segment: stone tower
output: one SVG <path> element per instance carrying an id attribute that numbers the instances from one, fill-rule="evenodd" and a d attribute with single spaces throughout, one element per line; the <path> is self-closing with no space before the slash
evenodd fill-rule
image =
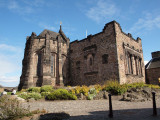
<path id="1" fill-rule="evenodd" d="M 62 30 L 60 25 L 60 29 L 58 33 L 49 30 L 45 30 L 37 36 L 33 31 L 30 37 L 29 35 L 26 39 L 26 45 L 25 49 L 24 58 L 22 62 L 23 67 L 22 70 L 22 74 L 20 78 L 20 83 L 18 87 L 19 90 L 24 89 L 31 87 L 46 85 L 51 85 L 53 86 L 57 85 L 62 86 L 67 83 L 68 76 L 67 72 L 68 68 L 68 52 L 70 40 L 65 35 Z"/>

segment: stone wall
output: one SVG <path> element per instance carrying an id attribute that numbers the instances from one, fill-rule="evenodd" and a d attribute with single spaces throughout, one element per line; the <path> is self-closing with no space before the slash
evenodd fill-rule
<path id="1" fill-rule="evenodd" d="M 120 84 L 126 83 L 141 82 L 145 82 L 144 64 L 142 47 L 141 38 L 133 39 L 131 34 L 127 34 L 123 32 L 120 26 L 115 20 L 111 22 L 106 24 L 101 32 L 94 35 L 90 35 L 83 39 L 79 41 L 77 40 L 70 43 L 69 39 L 65 35 L 60 27 L 59 34 L 52 31 L 45 30 L 38 36 L 33 32 L 31 36 L 27 37 L 25 52 L 24 57 L 22 64 L 23 64 L 22 73 L 19 86 L 19 89 L 35 86 L 50 85 L 54 86 L 59 85 L 61 86 L 66 85 L 85 85 L 104 84 L 108 80 L 117 80 Z"/>
<path id="2" fill-rule="evenodd" d="M 70 46 L 70 57 L 71 65 L 70 63 L 71 75 L 71 80 L 73 85 L 81 85 L 102 84 L 106 82 L 108 80 L 118 80 L 121 84 L 126 83 L 141 82 L 145 82 L 144 62 L 143 58 L 143 54 L 141 40 L 140 38 L 134 39 L 133 39 L 131 34 L 126 34 L 122 31 L 120 26 L 117 22 L 113 21 L 107 24 L 106 24 L 102 32 L 99 33 L 94 35 L 90 35 L 86 38 L 82 40 L 78 41 L 78 40 L 71 43 Z M 128 74 L 128 68 L 126 54 L 130 53 L 131 57 L 131 61 L 130 65 L 132 72 Z M 93 58 L 93 65 L 89 65 L 90 63 L 90 59 L 92 60 Z M 104 60 L 106 55 L 107 62 L 103 61 L 103 57 L 104 58 Z"/>
<path id="3" fill-rule="evenodd" d="M 116 21 L 115 24 L 116 40 L 117 52 L 117 56 L 118 54 L 117 60 L 118 58 L 119 79 L 121 84 L 124 83 L 142 82 L 145 82 L 145 72 L 143 56 L 142 45 L 140 37 L 135 40 L 130 33 L 127 34 L 123 32 L 120 26 Z M 131 61 L 130 65 L 127 64 L 129 64 L 127 59 L 129 59 L 128 57 L 128 53 L 130 56 L 130 61 Z M 132 71 L 129 71 L 129 69 L 132 69 Z"/>
<path id="4" fill-rule="evenodd" d="M 129 33 L 127 34 L 123 32 L 120 26 L 117 22 L 114 22 L 116 35 L 116 42 L 117 52 L 118 58 L 117 56 L 118 61 L 119 77 L 119 81 L 121 84 L 126 83 L 141 82 L 145 82 L 145 72 L 143 56 L 142 45 L 141 40 L 142 39 L 138 38 L 136 40 L 131 37 L 133 36 Z M 131 63 L 129 64 L 127 58 L 128 60 L 128 55 L 129 53 Z M 130 68 L 130 72 L 129 70 Z"/>
<path id="5" fill-rule="evenodd" d="M 69 44 L 69 40 L 64 34 L 62 30 L 60 29 L 59 33 L 56 33 L 48 30 L 44 30 L 40 35 L 37 36 L 34 32 L 31 36 L 27 37 L 26 46 L 25 50 L 24 57 L 22 64 L 23 65 L 21 78 L 20 79 L 19 89 L 37 86 L 48 85 L 53 85 L 51 86 L 59 85 L 63 86 L 66 82 L 68 78 L 68 71 L 67 73 L 68 65 L 68 54 Z"/>
<path id="6" fill-rule="evenodd" d="M 160 76 L 159 71 L 160 73 L 160 68 L 154 68 L 150 69 L 146 69 L 146 82 L 147 80 L 148 84 L 152 84 L 159 85 L 160 81 Z"/>
<path id="7" fill-rule="evenodd" d="M 72 85 L 87 85 L 100 84 L 104 84 L 105 81 L 109 80 L 113 80 L 118 79 L 118 69 L 116 48 L 115 39 L 114 35 L 115 36 L 113 24 L 106 24 L 102 32 L 99 33 L 94 35 L 90 35 L 86 38 L 80 41 L 75 41 L 70 44 L 70 51 L 71 71 L 71 75 Z"/>

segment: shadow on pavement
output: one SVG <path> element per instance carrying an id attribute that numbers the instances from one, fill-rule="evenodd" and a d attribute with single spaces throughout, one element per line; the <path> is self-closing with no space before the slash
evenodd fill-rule
<path id="1" fill-rule="evenodd" d="M 153 116 L 152 113 L 153 115 L 153 110 L 150 108 L 145 108 L 143 109 L 133 109 L 117 110 L 113 110 L 113 118 L 110 118 L 108 117 L 109 111 L 96 111 L 88 113 L 91 115 L 74 116 L 70 116 L 70 118 L 66 120 L 160 120 L 160 108 L 158 109 L 157 110 L 157 116 Z"/>

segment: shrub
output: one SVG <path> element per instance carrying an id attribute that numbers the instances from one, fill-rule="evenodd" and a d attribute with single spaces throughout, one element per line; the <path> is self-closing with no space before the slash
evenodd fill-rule
<path id="1" fill-rule="evenodd" d="M 28 93 L 24 92 L 18 95 L 18 97 L 20 97 L 26 100 L 28 99 Z"/>
<path id="2" fill-rule="evenodd" d="M 87 97 L 88 100 L 92 100 L 97 94 L 97 90 L 94 88 L 90 88 L 89 93 Z"/>
<path id="3" fill-rule="evenodd" d="M 28 92 L 36 92 L 40 93 L 40 87 L 30 87 L 32 88 L 28 88 L 27 91 Z"/>
<path id="4" fill-rule="evenodd" d="M 81 89 L 80 85 L 79 87 L 78 85 L 75 89 L 75 94 L 79 94 Z"/>
<path id="5" fill-rule="evenodd" d="M 34 93 L 22 93 L 17 96 L 20 97 L 26 100 L 30 99 L 31 98 L 35 98 L 33 99 L 37 100 L 42 98 L 40 93 L 36 93 L 32 92 Z"/>
<path id="6" fill-rule="evenodd" d="M 93 87 L 96 89 L 97 93 L 100 91 L 102 91 L 103 87 L 100 85 L 98 84 Z"/>
<path id="7" fill-rule="evenodd" d="M 23 89 L 19 92 L 27 92 L 27 89 Z"/>
<path id="8" fill-rule="evenodd" d="M 126 84 L 128 88 L 141 88 L 145 86 L 146 86 L 146 84 L 142 82 L 138 82 L 140 83 L 136 83 Z"/>
<path id="9" fill-rule="evenodd" d="M 41 96 L 44 98 L 51 93 L 49 92 L 41 92 Z"/>
<path id="10" fill-rule="evenodd" d="M 84 85 L 83 85 L 80 90 L 80 93 L 83 93 L 83 95 L 88 96 L 89 88 L 90 87 L 88 87 Z"/>
<path id="11" fill-rule="evenodd" d="M 127 90 L 127 89 L 126 85 L 121 85 L 117 82 L 119 81 L 108 81 L 104 88 L 102 89 L 107 91 L 114 95 L 120 95 L 126 92 Z"/>
<path id="12" fill-rule="evenodd" d="M 70 89 L 69 92 L 70 93 L 75 95 L 76 94 L 75 89 Z"/>
<path id="13" fill-rule="evenodd" d="M 93 94 L 88 94 L 87 99 L 89 100 L 93 100 L 93 98 L 97 95 Z"/>
<path id="14" fill-rule="evenodd" d="M 53 92 L 47 95 L 46 98 L 48 100 L 75 100 L 78 98 L 76 96 L 70 93 L 65 89 L 58 89 Z"/>
<path id="15" fill-rule="evenodd" d="M 12 120 L 19 117 L 28 116 L 32 115 L 28 109 L 24 109 L 16 99 L 10 99 L 6 96 L 2 96 L 0 99 L 0 120 Z"/>
<path id="16" fill-rule="evenodd" d="M 52 92 L 53 91 L 53 87 L 50 85 L 45 85 L 41 87 L 41 92 Z"/>
<path id="17" fill-rule="evenodd" d="M 90 88 L 89 93 L 90 94 L 97 94 L 97 92 L 95 88 Z"/>

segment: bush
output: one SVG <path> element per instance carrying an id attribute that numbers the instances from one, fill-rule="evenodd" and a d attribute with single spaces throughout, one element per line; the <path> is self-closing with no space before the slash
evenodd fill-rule
<path id="1" fill-rule="evenodd" d="M 45 85 L 41 87 L 41 92 L 53 92 L 53 87 L 50 85 Z"/>
<path id="2" fill-rule="evenodd" d="M 46 98 L 48 100 L 75 100 L 78 98 L 76 96 L 70 93 L 65 89 L 58 89 L 53 92 L 47 95 Z"/>
<path id="3" fill-rule="evenodd" d="M 89 93 L 87 97 L 88 100 L 93 100 L 93 99 L 97 94 L 97 90 L 94 88 L 90 88 Z"/>
<path id="4" fill-rule="evenodd" d="M 93 100 L 93 98 L 97 95 L 93 94 L 88 94 L 87 99 L 89 100 Z"/>
<path id="5" fill-rule="evenodd" d="M 69 92 L 70 93 L 75 95 L 76 94 L 75 89 L 70 89 Z"/>
<path id="6" fill-rule="evenodd" d="M 49 92 L 41 92 L 41 96 L 44 98 L 51 93 Z"/>
<path id="7" fill-rule="evenodd" d="M 89 93 L 90 94 L 97 94 L 97 92 L 95 88 L 90 88 Z"/>
<path id="8" fill-rule="evenodd" d="M 28 88 L 27 91 L 28 92 L 35 92 L 40 93 L 40 87 L 30 87 L 32 88 Z"/>
<path id="9" fill-rule="evenodd" d="M 98 84 L 93 87 L 96 89 L 97 93 L 100 91 L 102 91 L 103 87 L 100 85 Z"/>
<path id="10" fill-rule="evenodd" d="M 89 88 L 90 87 L 88 87 L 84 85 L 83 85 L 80 90 L 80 93 L 84 94 L 82 95 L 88 96 Z"/>
<path id="11" fill-rule="evenodd" d="M 28 109 L 24 109 L 16 99 L 10 99 L 6 96 L 2 96 L 0 99 L 0 120 L 12 120 L 19 117 L 28 116 L 32 115 Z"/>
<path id="12" fill-rule="evenodd" d="M 141 88 L 145 86 L 146 86 L 146 84 L 142 82 L 138 82 L 140 83 L 136 83 L 126 84 L 128 88 Z"/>
<path id="13" fill-rule="evenodd" d="M 88 96 L 89 89 L 90 88 L 84 85 L 82 87 L 78 86 L 76 88 L 71 90 L 71 93 L 76 94 L 80 94 L 81 93 L 86 96 Z"/>
<path id="14" fill-rule="evenodd" d="M 107 91 L 114 95 L 120 95 L 126 92 L 127 90 L 127 86 L 125 85 L 121 85 L 117 82 L 119 81 L 108 81 L 104 88 L 102 89 Z"/>
<path id="15" fill-rule="evenodd" d="M 78 85 L 75 89 L 75 94 L 80 94 L 81 87 L 79 86 Z"/>
<path id="16" fill-rule="evenodd" d="M 27 89 L 23 89 L 19 92 L 27 92 Z"/>
<path id="17" fill-rule="evenodd" d="M 37 100 L 42 98 L 41 95 L 42 94 L 36 93 L 32 92 L 34 93 L 22 93 L 17 96 L 20 97 L 26 100 L 30 99 L 31 98 L 35 98 L 33 99 Z"/>

